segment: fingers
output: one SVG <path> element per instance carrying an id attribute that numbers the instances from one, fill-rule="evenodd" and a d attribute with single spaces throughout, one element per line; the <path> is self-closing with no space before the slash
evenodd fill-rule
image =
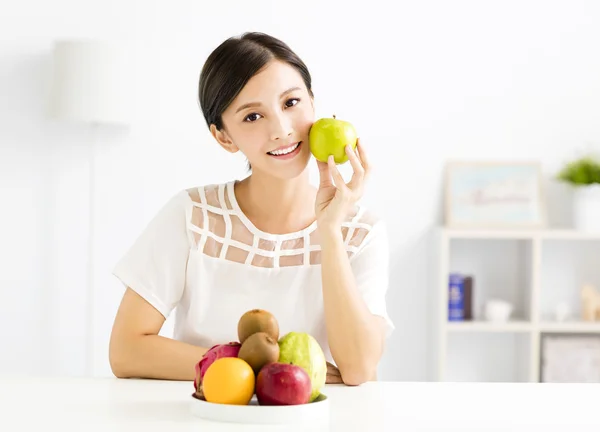
<path id="1" fill-rule="evenodd" d="M 360 175 L 360 176 L 364 175 L 364 169 L 361 161 L 358 156 L 357 152 L 350 147 L 351 146 L 346 146 L 346 153 L 352 166 L 354 173 Z M 358 145 L 357 143 L 357 147 L 358 149 Z"/>
<path id="2" fill-rule="evenodd" d="M 338 190 L 345 191 L 347 187 L 344 180 L 335 163 L 334 158 L 331 154 L 328 158 L 328 165 L 330 174 L 333 178 L 334 184 Z"/>
<path id="3" fill-rule="evenodd" d="M 317 160 L 317 163 L 319 171 L 320 183 L 320 187 L 325 187 L 330 186 L 332 185 L 332 181 L 330 172 L 328 164 Z"/>
<path id="4" fill-rule="evenodd" d="M 342 380 L 341 374 L 338 368 L 329 362 L 327 362 L 326 384 L 343 384 L 343 378 Z"/>
<path id="5" fill-rule="evenodd" d="M 326 384 L 342 384 L 344 383 L 341 377 L 341 376 L 327 374 L 326 377 Z"/>
<path id="6" fill-rule="evenodd" d="M 354 149 L 350 146 L 346 146 L 345 150 L 353 170 L 353 174 L 351 180 L 346 184 L 335 163 L 333 156 L 329 156 L 327 163 L 329 174 L 325 176 L 324 164 L 319 163 L 319 168 L 322 183 L 326 177 L 329 182 L 327 185 L 331 185 L 331 177 L 337 189 L 341 190 L 346 193 L 349 192 L 356 192 L 360 195 L 363 186 L 368 174 L 370 173 L 370 164 L 359 137 L 357 140 L 356 149 Z"/>
<path id="7" fill-rule="evenodd" d="M 358 155 L 363 167 L 365 173 L 365 177 L 367 177 L 370 173 L 371 169 L 371 165 L 364 148 L 361 142 L 360 138 L 358 139 L 357 140 L 357 145 Z"/>
<path id="8" fill-rule="evenodd" d="M 362 163 L 357 154 L 350 146 L 346 146 L 346 153 L 352 166 L 353 170 L 353 174 L 351 179 L 348 185 L 352 190 L 356 190 L 361 186 L 365 176 L 365 170 Z"/>
<path id="9" fill-rule="evenodd" d="M 327 373 L 334 375 L 341 376 L 341 374 L 338 368 L 329 362 L 326 362 L 327 368 Z"/>

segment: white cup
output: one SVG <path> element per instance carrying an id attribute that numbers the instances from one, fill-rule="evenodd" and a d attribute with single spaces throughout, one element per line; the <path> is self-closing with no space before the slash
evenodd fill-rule
<path id="1" fill-rule="evenodd" d="M 513 305 L 505 301 L 501 300 L 494 299 L 486 302 L 484 310 L 484 315 L 486 320 L 496 322 L 506 322 L 510 317 L 514 309 Z"/>
<path id="2" fill-rule="evenodd" d="M 564 322 L 568 320 L 571 316 L 571 312 L 570 308 L 568 304 L 564 302 L 560 302 L 562 303 L 557 304 L 555 308 L 555 317 L 556 321 L 560 322 Z"/>

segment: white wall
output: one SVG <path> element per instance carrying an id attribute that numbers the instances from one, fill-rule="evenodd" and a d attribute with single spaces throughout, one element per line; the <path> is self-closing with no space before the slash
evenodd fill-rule
<path id="1" fill-rule="evenodd" d="M 393 265 L 388 303 L 396 328 L 381 367 L 382 379 L 425 380 L 432 376 L 429 338 L 432 291 L 431 261 L 435 251 L 430 232 L 441 220 L 441 171 L 447 158 L 541 158 L 547 174 L 552 174 L 562 161 L 590 143 L 600 143 L 600 26 L 600 2 L 591 1 L 437 1 L 401 2 L 373 1 L 352 6 L 346 2 L 192 1 L 26 1 L 14 3 L 0 14 L 0 175 L 4 205 L 0 225 L 0 325 L 3 329 L 1 373 L 84 374 L 88 358 L 95 374 L 108 374 L 107 345 L 111 325 L 123 288 L 110 274 L 112 266 L 166 199 L 182 187 L 244 176 L 244 160 L 227 155 L 210 139 L 196 102 L 197 77 L 204 59 L 223 38 L 249 30 L 265 31 L 286 40 L 307 63 L 313 74 L 318 113 L 348 119 L 356 125 L 377 168 L 364 201 L 386 218 L 390 226 Z M 97 130 L 95 135 L 85 128 L 52 123 L 44 118 L 52 41 L 59 37 L 130 38 L 136 49 L 136 116 L 129 131 Z M 94 246 L 93 314 L 86 314 L 85 270 L 87 253 L 88 143 L 97 140 Z M 86 348 L 85 320 L 93 322 L 93 349 Z"/>

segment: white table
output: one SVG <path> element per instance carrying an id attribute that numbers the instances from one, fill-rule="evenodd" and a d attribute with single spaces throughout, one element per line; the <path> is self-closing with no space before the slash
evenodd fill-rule
<path id="1" fill-rule="evenodd" d="M 412 383 L 379 382 L 366 384 L 360 387 L 328 386 L 324 391 L 330 399 L 330 424 L 314 427 L 318 431 L 395 431 L 560 431 L 600 431 L 600 386 L 594 385 Z M 26 378 L 0 377 L 0 431 L 40 430 L 173 432 L 182 431 L 271 431 L 314 430 L 303 428 L 207 422 L 191 415 L 189 409 L 193 387 L 192 383 L 145 380 L 121 380 L 114 378 L 85 379 L 81 378 Z"/>

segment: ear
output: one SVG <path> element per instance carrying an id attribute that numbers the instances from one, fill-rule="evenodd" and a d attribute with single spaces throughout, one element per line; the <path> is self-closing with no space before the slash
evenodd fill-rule
<path id="1" fill-rule="evenodd" d="M 231 153 L 235 153 L 239 151 L 237 147 L 233 142 L 225 130 L 218 130 L 214 124 L 210 124 L 210 131 L 212 135 L 221 146 L 227 151 Z"/>

